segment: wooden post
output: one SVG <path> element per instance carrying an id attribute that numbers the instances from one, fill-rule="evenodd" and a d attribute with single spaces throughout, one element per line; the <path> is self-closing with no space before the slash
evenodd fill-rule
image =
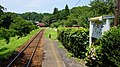
<path id="1" fill-rule="evenodd" d="M 116 2 L 115 7 L 115 18 L 114 21 L 115 19 L 114 24 L 116 27 L 119 23 L 119 18 L 120 6 L 120 0 L 116 0 L 115 4 Z"/>

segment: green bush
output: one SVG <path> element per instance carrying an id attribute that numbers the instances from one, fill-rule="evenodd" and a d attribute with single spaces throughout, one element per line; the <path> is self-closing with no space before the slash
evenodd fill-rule
<path id="1" fill-rule="evenodd" d="M 18 39 L 18 36 L 12 37 L 10 37 L 10 41 L 7 45 L 4 40 L 5 39 L 1 40 L 0 41 L 0 62 L 2 62 L 2 60 L 8 59 L 11 55 L 15 53 L 16 49 L 22 45 L 28 40 L 32 37 L 33 37 L 33 35 L 37 34 L 41 29 L 40 27 L 39 29 L 33 30 L 29 33 L 31 34 L 26 35 L 28 36 L 22 37 Z"/>
<path id="2" fill-rule="evenodd" d="M 15 34 L 15 31 L 11 29 L 0 28 L 0 39 L 5 39 L 7 44 L 9 43 L 9 41 L 10 37 L 15 36 L 14 32 Z"/>
<path id="3" fill-rule="evenodd" d="M 19 35 L 20 37 L 25 36 L 31 32 L 29 31 L 31 31 L 37 28 L 32 22 L 27 21 L 20 17 L 16 17 L 13 21 L 13 23 L 11 23 L 10 28 L 11 29 L 12 29 L 16 31 L 16 35 Z"/>
<path id="4" fill-rule="evenodd" d="M 70 52 L 74 54 L 74 56 L 81 58 L 84 58 L 85 57 L 86 47 L 87 47 L 89 43 L 89 39 L 88 34 L 88 32 L 89 34 L 88 29 L 82 28 L 78 29 L 74 28 L 68 28 L 62 29 L 64 28 L 59 28 L 58 30 L 58 34 L 57 37 L 58 35 L 58 40 L 60 40 L 66 49 Z"/>
<path id="5" fill-rule="evenodd" d="M 102 38 L 101 39 L 102 49 L 103 57 L 102 55 L 102 60 L 103 64 L 106 64 L 107 62 L 107 66 L 116 66 L 120 67 L 120 27 L 114 27 L 109 31 L 105 33 L 105 36 L 104 34 Z"/>
<path id="6" fill-rule="evenodd" d="M 102 53 L 101 49 L 102 45 L 98 45 L 92 44 L 91 47 L 87 47 L 86 50 L 87 48 L 86 56 L 85 60 L 87 61 L 86 65 L 90 67 L 96 67 L 101 65 L 102 64 L 101 59 L 102 59 L 101 56 L 102 58 Z M 103 67 L 104 67 L 104 66 L 103 65 Z"/>
<path id="7" fill-rule="evenodd" d="M 96 40 L 93 44 L 88 50 L 88 53 L 86 53 L 88 63 L 86 63 L 90 65 L 88 66 L 96 67 L 98 65 L 101 67 L 120 67 L 120 27 L 115 27 L 111 28 L 108 32 L 105 32 L 103 36 L 101 37 L 103 38 L 97 39 Z"/>

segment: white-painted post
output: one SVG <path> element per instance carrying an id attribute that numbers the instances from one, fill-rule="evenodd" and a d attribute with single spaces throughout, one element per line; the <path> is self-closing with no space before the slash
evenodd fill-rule
<path id="1" fill-rule="evenodd" d="M 109 31 L 110 27 L 110 20 L 108 19 L 106 19 L 107 28 Z"/>
<path id="2" fill-rule="evenodd" d="M 91 21 L 90 20 L 90 24 L 89 33 L 89 47 L 91 47 L 92 41 L 92 30 L 93 32 L 92 28 L 93 30 L 93 25 Z"/>
<path id="3" fill-rule="evenodd" d="M 104 35 L 104 32 L 109 30 L 110 28 L 110 20 L 108 19 L 107 18 L 103 28 L 102 29 L 102 35 Z"/>

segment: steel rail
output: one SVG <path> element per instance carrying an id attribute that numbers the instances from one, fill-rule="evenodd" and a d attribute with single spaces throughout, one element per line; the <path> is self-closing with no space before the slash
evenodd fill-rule
<path id="1" fill-rule="evenodd" d="M 14 63 L 12 62 L 16 62 L 15 61 L 21 54 L 33 41 L 39 34 L 42 30 L 37 34 L 36 34 L 32 40 L 19 52 L 21 53 L 18 53 L 16 57 L 6 66 L 9 67 Z"/>
<path id="2" fill-rule="evenodd" d="M 27 67 L 29 67 L 30 63 L 31 63 L 32 59 L 34 56 L 37 48 L 39 44 L 40 40 L 42 37 L 43 32 L 42 31 L 39 39 L 37 43 L 31 56 L 26 66 Z"/>

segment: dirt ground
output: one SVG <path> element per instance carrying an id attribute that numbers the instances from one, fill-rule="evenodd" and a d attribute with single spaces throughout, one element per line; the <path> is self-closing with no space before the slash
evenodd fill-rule
<path id="1" fill-rule="evenodd" d="M 44 58 L 42 62 L 42 67 L 87 67 L 83 64 L 85 64 L 84 61 L 79 62 L 74 58 L 69 58 L 66 56 L 67 52 L 65 48 L 60 48 L 58 42 L 54 40 L 48 39 L 45 38 L 44 40 L 44 44 L 43 48 L 44 46 L 43 50 L 44 48 L 43 53 L 43 58 Z"/>

